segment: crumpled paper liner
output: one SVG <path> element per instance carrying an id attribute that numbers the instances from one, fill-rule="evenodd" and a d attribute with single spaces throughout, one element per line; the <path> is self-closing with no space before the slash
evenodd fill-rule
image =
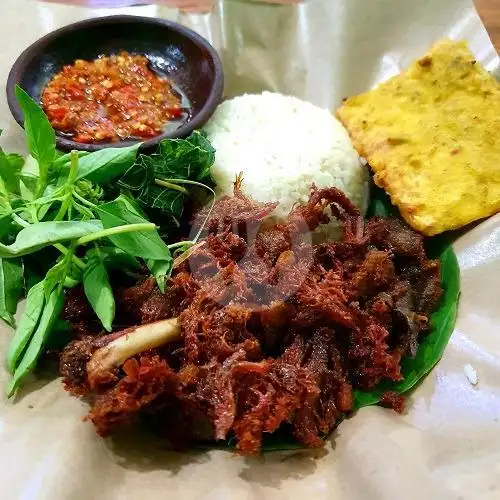
<path id="1" fill-rule="evenodd" d="M 161 498 L 202 499 L 316 499 L 492 500 L 500 498 L 500 304 L 500 215 L 467 230 L 455 243 L 462 272 L 462 294 L 457 328 L 441 362 L 411 396 L 409 412 L 403 417 L 373 406 L 344 421 L 329 440 L 325 450 L 274 453 L 250 460 L 223 451 L 177 454 L 165 450 L 159 441 L 145 433 L 129 433 L 104 441 L 96 436 L 91 425 L 81 420 L 88 407 L 64 392 L 58 380 L 37 379 L 13 402 L 0 400 L 0 499 L 42 499 L 59 500 Z M 440 37 L 466 38 L 478 59 L 494 72 L 499 60 L 469 0 L 442 0 L 438 2 L 416 2 L 412 0 L 307 0 L 297 6 L 279 6 L 233 0 L 219 0 L 211 14 L 186 14 L 165 6 L 145 6 L 121 9 L 126 13 L 163 17 L 182 22 L 203 34 L 219 49 L 226 69 L 226 95 L 268 89 L 289 93 L 334 110 L 344 97 L 367 89 L 399 71 Z M 28 44 L 53 29 L 81 18 L 118 13 L 116 9 L 97 10 L 20 0 L 3 0 L 0 63 L 3 83 L 14 60 Z M 7 150 L 24 150 L 23 131 L 13 122 L 4 99 L 0 104 L 1 145 Z M 472 364 L 480 381 L 473 387 L 464 374 L 464 365 Z M 11 333 L 3 327 L 0 337 L 0 351 L 4 353 Z M 5 385 L 8 375 L 1 369 L 0 384 Z"/>

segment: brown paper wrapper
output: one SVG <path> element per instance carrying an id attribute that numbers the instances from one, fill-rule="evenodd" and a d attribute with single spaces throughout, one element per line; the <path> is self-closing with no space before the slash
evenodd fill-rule
<path id="1" fill-rule="evenodd" d="M 462 273 L 462 294 L 456 330 L 441 362 L 411 396 L 409 413 L 401 417 L 378 407 L 364 408 L 353 418 L 346 419 L 329 439 L 325 450 L 272 453 L 256 459 L 245 459 L 224 451 L 177 454 L 167 451 L 152 435 L 132 433 L 107 440 L 98 439 L 90 423 L 82 421 L 87 406 L 64 392 L 59 380 L 36 379 L 13 401 L 0 400 L 0 498 L 10 499 L 43 499 L 58 500 L 164 498 L 201 499 L 316 499 L 494 500 L 500 497 L 500 216 L 496 216 L 465 232 L 455 243 Z M 76 20 L 119 12 L 167 18 L 186 24 L 208 38 L 220 52 L 226 70 L 226 96 L 267 89 L 291 94 L 335 110 L 343 97 L 363 91 L 395 74 L 442 36 L 467 39 L 478 60 L 495 72 L 499 60 L 471 3 L 466 0 L 442 0 L 438 2 L 416 2 L 412 0 L 307 0 L 294 6 L 279 6 L 247 1 L 216 0 L 210 13 L 192 15 L 164 5 L 100 9 L 35 2 L 31 0 L 3 0 L 0 61 L 1 81 L 5 82 L 10 65 L 26 46 L 49 31 Z M 3 149 L 24 151 L 24 138 L 3 100 L 0 104 L 0 124 Z M 468 363 L 477 371 L 478 385 L 472 386 L 463 372 Z M 0 351 L 4 353 L 11 333 L 4 327 L 0 333 Z M 5 386 L 8 376 L 4 369 L 0 370 L 0 385 Z"/>

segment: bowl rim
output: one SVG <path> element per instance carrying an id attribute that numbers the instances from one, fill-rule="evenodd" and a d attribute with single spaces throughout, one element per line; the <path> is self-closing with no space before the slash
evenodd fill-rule
<path id="1" fill-rule="evenodd" d="M 140 150 L 152 150 L 162 139 L 186 137 L 195 130 L 201 127 L 211 116 L 222 99 L 224 84 L 224 77 L 222 63 L 219 55 L 210 42 L 193 30 L 181 24 L 165 19 L 144 16 L 130 15 L 111 15 L 82 20 L 64 26 L 48 33 L 31 44 L 18 56 L 9 73 L 6 86 L 7 102 L 12 115 L 18 124 L 24 129 L 24 117 L 15 95 L 15 88 L 24 72 L 27 62 L 31 60 L 33 56 L 51 42 L 58 39 L 62 35 L 68 34 L 74 30 L 113 23 L 120 24 L 136 22 L 161 26 L 175 32 L 187 38 L 196 45 L 206 51 L 214 67 L 214 80 L 204 105 L 200 110 L 191 120 L 172 132 L 166 132 L 145 141 L 133 140 L 95 144 L 89 144 L 79 143 L 56 134 L 56 148 L 67 151 L 74 149 L 82 151 L 92 152 L 111 147 L 117 148 L 129 146 L 133 144 L 141 143 Z"/>

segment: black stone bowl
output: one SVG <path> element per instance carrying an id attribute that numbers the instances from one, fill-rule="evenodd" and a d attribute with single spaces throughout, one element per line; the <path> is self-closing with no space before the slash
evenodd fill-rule
<path id="1" fill-rule="evenodd" d="M 7 97 L 10 110 L 18 123 L 23 126 L 23 116 L 15 96 L 15 87 L 18 83 L 32 98 L 39 102 L 44 88 L 51 79 L 64 65 L 73 63 L 76 59 L 93 60 L 102 55 L 108 56 L 123 51 L 147 56 L 154 71 L 167 77 L 187 98 L 191 105 L 191 112 L 188 121 L 180 122 L 178 127 L 144 142 L 142 149 L 146 151 L 151 150 L 164 138 L 186 137 L 194 130 L 206 123 L 221 100 L 223 91 L 223 72 L 221 62 L 215 49 L 202 37 L 193 31 L 179 24 L 160 19 L 120 15 L 87 20 L 68 25 L 45 36 L 26 49 L 15 62 L 10 72 L 7 85 Z M 57 147 L 62 150 L 75 150 L 94 151 L 107 147 L 125 147 L 137 142 L 132 140 L 92 144 L 79 143 L 57 133 Z"/>

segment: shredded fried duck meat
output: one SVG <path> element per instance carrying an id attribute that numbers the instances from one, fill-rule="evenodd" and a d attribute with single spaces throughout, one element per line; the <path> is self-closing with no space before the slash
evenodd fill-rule
<path id="1" fill-rule="evenodd" d="M 234 196 L 217 201 L 212 212 L 202 212 L 193 225 L 208 217 L 201 244 L 188 259 L 175 269 L 165 295 L 159 291 L 152 278 L 116 292 L 117 308 L 122 328 L 179 317 L 180 338 L 145 352 L 138 352 L 125 362 L 99 374 L 89 374 L 90 361 L 98 349 L 124 338 L 122 331 L 103 336 L 86 336 L 69 344 L 61 357 L 61 371 L 67 389 L 77 395 L 89 396 L 93 404 L 89 417 L 101 435 L 108 435 L 120 426 L 144 417 L 175 444 L 191 440 L 235 438 L 240 454 L 259 454 L 264 436 L 286 425 L 300 443 L 310 447 L 321 446 L 325 437 L 353 407 L 353 389 L 370 389 L 382 381 L 401 381 L 401 357 L 415 355 L 420 337 L 428 330 L 428 317 L 441 295 L 439 263 L 426 257 L 422 238 L 397 219 L 373 218 L 367 221 L 338 189 L 311 189 L 309 203 L 295 206 L 286 221 L 274 224 L 267 219 L 276 205 L 257 203 L 244 196 L 237 179 Z M 344 233 L 340 241 L 312 245 L 310 231 L 329 220 L 329 212 L 340 221 Z M 75 291 L 66 304 L 66 317 L 80 333 L 89 311 L 81 305 L 82 296 Z M 393 393 L 385 393 L 382 403 L 401 412 L 405 401 Z"/>

